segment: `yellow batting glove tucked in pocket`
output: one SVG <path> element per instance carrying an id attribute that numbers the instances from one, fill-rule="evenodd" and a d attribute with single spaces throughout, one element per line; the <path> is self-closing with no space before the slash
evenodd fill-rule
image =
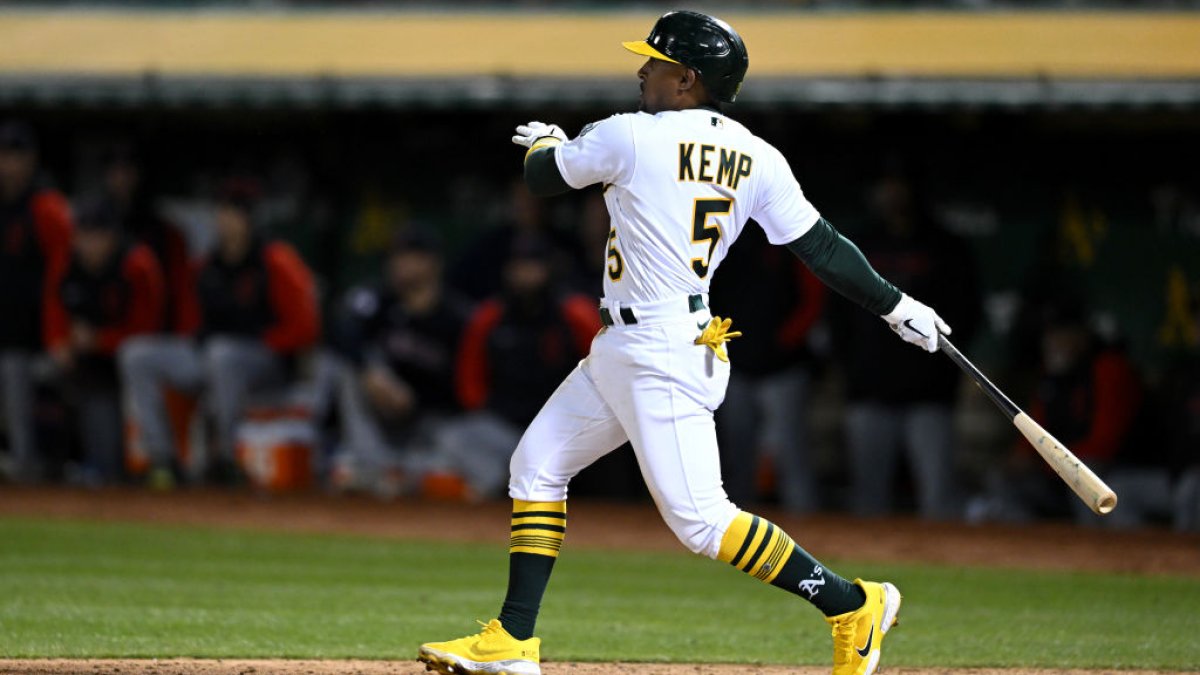
<path id="1" fill-rule="evenodd" d="M 743 335 L 740 331 L 729 331 L 732 320 L 728 318 L 724 319 L 715 315 L 700 335 L 695 339 L 694 344 L 699 345 L 706 345 L 713 350 L 717 358 L 724 362 L 729 361 L 725 343 L 732 339 Z"/>

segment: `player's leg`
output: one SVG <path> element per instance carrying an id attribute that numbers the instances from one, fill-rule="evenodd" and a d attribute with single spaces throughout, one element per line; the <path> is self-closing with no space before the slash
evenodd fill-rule
<path id="1" fill-rule="evenodd" d="M 909 406 L 903 416 L 905 444 L 916 483 L 919 512 L 923 518 L 945 520 L 957 518 L 960 513 L 955 494 L 954 467 L 954 438 L 952 413 L 949 405 L 940 403 L 924 403 Z"/>
<path id="2" fill-rule="evenodd" d="M 218 481 L 239 477 L 239 469 L 235 468 L 235 431 L 242 417 L 247 399 L 256 389 L 283 384 L 286 380 L 284 361 L 264 343 L 258 340 L 234 337 L 210 337 L 203 348 L 203 361 L 210 408 L 213 416 L 217 450 L 216 465 L 210 468 Z"/>
<path id="3" fill-rule="evenodd" d="M 634 354 L 630 370 L 658 369 L 662 376 L 622 377 L 623 373 L 610 371 L 598 375 L 600 389 L 631 439 L 646 484 L 668 526 L 690 550 L 728 563 L 754 577 L 806 599 L 824 613 L 835 633 L 835 675 L 861 675 L 874 671 L 882 637 L 894 622 L 901 598 L 893 585 L 858 581 L 852 583 L 831 571 L 794 542 L 781 528 L 763 518 L 740 510 L 729 501 L 721 485 L 716 434 L 712 410 L 721 403 L 729 365 L 713 359 L 709 349 L 692 345 L 693 334 L 686 326 L 664 328 L 658 342 L 630 346 Z M 638 336 L 628 338 L 636 344 Z"/>
<path id="4" fill-rule="evenodd" d="M 77 402 L 77 421 L 86 469 L 90 478 L 106 483 L 118 481 L 122 474 L 122 426 L 119 391 L 113 382 L 84 382 L 73 388 Z"/>
<path id="5" fill-rule="evenodd" d="M 756 393 L 763 411 L 763 439 L 768 448 L 774 448 L 777 454 L 776 460 L 778 492 L 782 506 L 792 513 L 812 512 L 817 506 L 817 489 L 810 459 L 812 452 L 807 415 L 811 376 L 805 367 L 793 367 L 776 374 L 764 377 Z M 722 408 L 730 403 L 728 395 Z"/>
<path id="6" fill-rule="evenodd" d="M 192 393 L 200 387 L 202 379 L 201 361 L 197 351 L 186 339 L 176 337 L 147 335 L 130 338 L 118 350 L 118 364 L 122 388 L 126 391 L 130 409 L 126 412 L 135 422 L 144 448 L 155 470 L 168 471 L 176 454 L 175 443 L 170 426 L 166 400 L 165 387 Z"/>
<path id="7" fill-rule="evenodd" d="M 517 635 L 531 635 L 542 595 L 564 534 L 568 482 L 580 471 L 625 442 L 627 437 L 609 406 L 601 399 L 589 372 L 594 359 L 588 359 L 573 371 L 551 397 L 524 434 L 510 463 L 510 496 L 514 499 L 509 588 L 501 615 L 506 626 L 511 624 Z"/>
<path id="8" fill-rule="evenodd" d="M 761 461 L 762 444 L 760 440 L 763 413 L 757 395 L 757 379 L 733 370 L 730 375 L 725 402 L 718 413 L 720 423 L 717 427 L 722 455 L 722 474 L 724 487 L 731 500 L 743 504 L 758 502 L 757 485 L 757 467 Z"/>
<path id="9" fill-rule="evenodd" d="M 721 484 L 715 428 L 711 412 L 698 404 L 683 412 L 679 395 L 669 396 L 670 406 L 652 405 L 643 392 L 622 420 L 628 428 L 644 479 L 665 521 L 684 545 L 691 551 L 726 562 L 754 577 L 800 596 L 812 603 L 827 616 L 835 616 L 861 607 L 864 599 L 861 589 L 826 568 L 800 547 L 780 528 L 766 519 L 738 509 L 726 497 Z"/>
<path id="10" fill-rule="evenodd" d="M 450 642 L 425 644 L 420 648 L 419 659 L 444 673 L 489 673 L 501 668 L 506 672 L 524 675 L 539 673 L 539 640 L 532 636 L 539 608 L 565 533 L 567 484 L 576 473 L 628 440 L 612 412 L 598 394 L 588 371 L 589 358 L 572 372 L 556 390 L 524 434 L 511 460 L 509 491 L 513 501 L 508 589 L 498 619 L 486 625 L 482 633 Z"/>
<path id="11" fill-rule="evenodd" d="M 13 477 L 17 482 L 34 481 L 41 477 L 44 460 L 38 453 L 35 434 L 33 410 L 34 400 L 34 382 L 32 374 L 32 355 L 22 350 L 5 350 L 0 356 L 0 388 L 3 392 L 3 409 L 8 435 L 9 450 Z"/>
<path id="12" fill-rule="evenodd" d="M 851 506 L 855 514 L 861 516 L 879 516 L 891 513 L 894 508 L 893 490 L 900 454 L 900 443 L 902 431 L 901 417 L 895 406 L 869 401 L 858 401 L 848 405 L 845 417 L 846 436 L 851 465 L 851 481 L 853 500 Z"/>

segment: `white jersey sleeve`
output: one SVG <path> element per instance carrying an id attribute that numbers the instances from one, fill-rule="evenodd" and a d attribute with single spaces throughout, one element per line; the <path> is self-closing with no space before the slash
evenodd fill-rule
<path id="1" fill-rule="evenodd" d="M 564 180 L 572 188 L 579 189 L 598 183 L 626 186 L 632 178 L 636 162 L 632 126 L 629 115 L 620 114 L 585 126 L 579 136 L 556 147 L 555 158 L 558 169 Z"/>
<path id="2" fill-rule="evenodd" d="M 804 195 L 786 160 L 776 148 L 768 146 L 768 165 L 763 175 L 764 181 L 756 207 L 751 216 L 759 223 L 771 244 L 782 245 L 794 241 L 807 232 L 820 218 L 820 214 Z"/>

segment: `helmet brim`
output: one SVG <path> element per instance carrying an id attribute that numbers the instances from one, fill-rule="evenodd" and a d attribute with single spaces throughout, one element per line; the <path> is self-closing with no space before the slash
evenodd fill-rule
<path id="1" fill-rule="evenodd" d="M 629 51 L 640 55 L 672 63 L 680 64 L 680 62 L 667 56 L 656 49 L 643 39 L 639 41 L 634 41 L 622 42 L 622 46 Z"/>

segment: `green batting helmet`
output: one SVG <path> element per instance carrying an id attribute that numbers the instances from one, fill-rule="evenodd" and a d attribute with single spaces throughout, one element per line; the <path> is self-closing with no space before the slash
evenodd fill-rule
<path id="1" fill-rule="evenodd" d="M 696 71 L 710 94 L 720 102 L 731 103 L 735 100 L 748 67 L 748 53 L 740 36 L 729 24 L 712 16 L 690 11 L 671 11 L 659 18 L 648 37 L 644 41 L 623 42 L 625 48 L 640 55 L 681 64 Z"/>

